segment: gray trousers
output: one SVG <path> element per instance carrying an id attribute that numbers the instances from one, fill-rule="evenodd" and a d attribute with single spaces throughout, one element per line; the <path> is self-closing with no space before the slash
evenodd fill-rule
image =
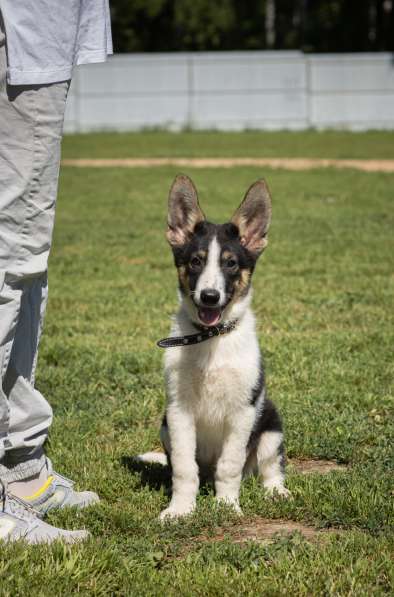
<path id="1" fill-rule="evenodd" d="M 37 359 L 37 353 L 47 300 L 47 264 L 51 243 L 55 212 L 64 113 L 69 81 L 48 85 L 10 86 L 6 84 L 6 58 L 5 35 L 0 23 L 0 376 L 0 480 L 7 481 L 25 479 L 39 472 L 44 462 L 43 447 L 52 419 L 51 406 L 34 386 L 34 377 Z"/>

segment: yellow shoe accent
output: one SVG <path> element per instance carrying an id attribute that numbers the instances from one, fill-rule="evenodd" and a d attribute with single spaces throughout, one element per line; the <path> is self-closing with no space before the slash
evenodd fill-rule
<path id="1" fill-rule="evenodd" d="M 43 494 L 52 482 L 54 480 L 54 476 L 52 475 L 48 477 L 48 478 L 40 489 L 32 495 L 27 497 L 22 498 L 26 501 L 31 500 L 33 500 L 37 498 Z"/>

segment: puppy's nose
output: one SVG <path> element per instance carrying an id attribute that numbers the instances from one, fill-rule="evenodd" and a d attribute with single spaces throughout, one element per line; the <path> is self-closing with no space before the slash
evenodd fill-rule
<path id="1" fill-rule="evenodd" d="M 220 297 L 220 293 L 216 290 L 212 288 L 208 288 L 201 291 L 201 296 L 200 294 L 201 301 L 204 305 L 211 306 L 215 306 L 219 301 Z"/>

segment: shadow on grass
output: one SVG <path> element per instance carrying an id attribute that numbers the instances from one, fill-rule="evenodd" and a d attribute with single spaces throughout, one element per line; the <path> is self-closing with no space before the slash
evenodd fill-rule
<path id="1" fill-rule="evenodd" d="M 121 465 L 132 473 L 136 473 L 140 475 L 140 484 L 144 487 L 148 487 L 153 490 L 158 490 L 163 487 L 169 495 L 170 494 L 172 485 L 171 476 L 171 468 L 160 464 L 143 462 L 132 456 L 122 456 L 120 460 Z M 213 475 L 205 472 L 205 474 L 200 471 L 200 485 L 199 490 L 202 495 L 208 495 L 212 494 L 213 482 Z"/>
<path id="2" fill-rule="evenodd" d="M 163 487 L 169 493 L 171 489 L 171 471 L 170 467 L 154 463 L 145 463 L 138 460 L 132 456 L 122 456 L 120 460 L 122 466 L 126 468 L 131 472 L 139 474 L 141 486 L 146 487 L 146 486 L 153 490 L 158 490 Z"/>

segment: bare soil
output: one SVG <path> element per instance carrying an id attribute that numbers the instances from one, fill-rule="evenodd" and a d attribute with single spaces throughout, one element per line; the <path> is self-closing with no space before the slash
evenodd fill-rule
<path id="1" fill-rule="evenodd" d="M 254 519 L 243 520 L 238 524 L 232 527 L 224 529 L 219 529 L 214 536 L 201 539 L 205 542 L 213 542 L 220 541 L 226 538 L 230 539 L 235 543 L 243 543 L 247 541 L 267 542 L 271 541 L 277 536 L 287 536 L 297 532 L 301 534 L 307 541 L 318 541 L 328 535 L 344 532 L 339 529 L 318 529 L 302 523 L 280 519 L 274 520 L 257 517 L 252 518 Z"/>
<path id="2" fill-rule="evenodd" d="M 136 168 L 141 167 L 168 166 L 203 168 L 227 168 L 239 166 L 252 166 L 299 171 L 322 168 L 354 169 L 369 172 L 394 172 L 394 160 L 340 159 L 300 158 L 235 158 L 130 158 L 108 159 L 89 159 L 85 158 L 73 159 L 65 159 L 61 162 L 64 166 L 85 167 L 95 167 L 99 168 L 110 167 Z"/>
<path id="3" fill-rule="evenodd" d="M 268 544 L 280 537 L 287 537 L 296 533 L 300 534 L 305 540 L 314 543 L 320 543 L 332 535 L 344 534 L 346 531 L 342 529 L 334 528 L 317 529 L 311 526 L 297 522 L 281 519 L 272 520 L 259 517 L 248 518 L 242 518 L 239 523 L 232 526 L 219 527 L 213 535 L 201 535 L 194 537 L 193 542 L 188 542 L 183 545 L 182 551 L 177 557 L 177 559 L 182 559 L 199 545 L 216 543 L 227 539 L 236 544 L 241 544 L 251 541 Z"/>
<path id="4" fill-rule="evenodd" d="M 295 458 L 293 459 L 289 459 L 288 464 L 290 467 L 295 469 L 297 473 L 304 474 L 318 473 L 321 474 L 327 474 L 333 471 L 346 471 L 348 467 L 343 464 L 339 464 L 333 461 L 326 460 L 312 459 L 306 459 L 304 460 Z"/>

